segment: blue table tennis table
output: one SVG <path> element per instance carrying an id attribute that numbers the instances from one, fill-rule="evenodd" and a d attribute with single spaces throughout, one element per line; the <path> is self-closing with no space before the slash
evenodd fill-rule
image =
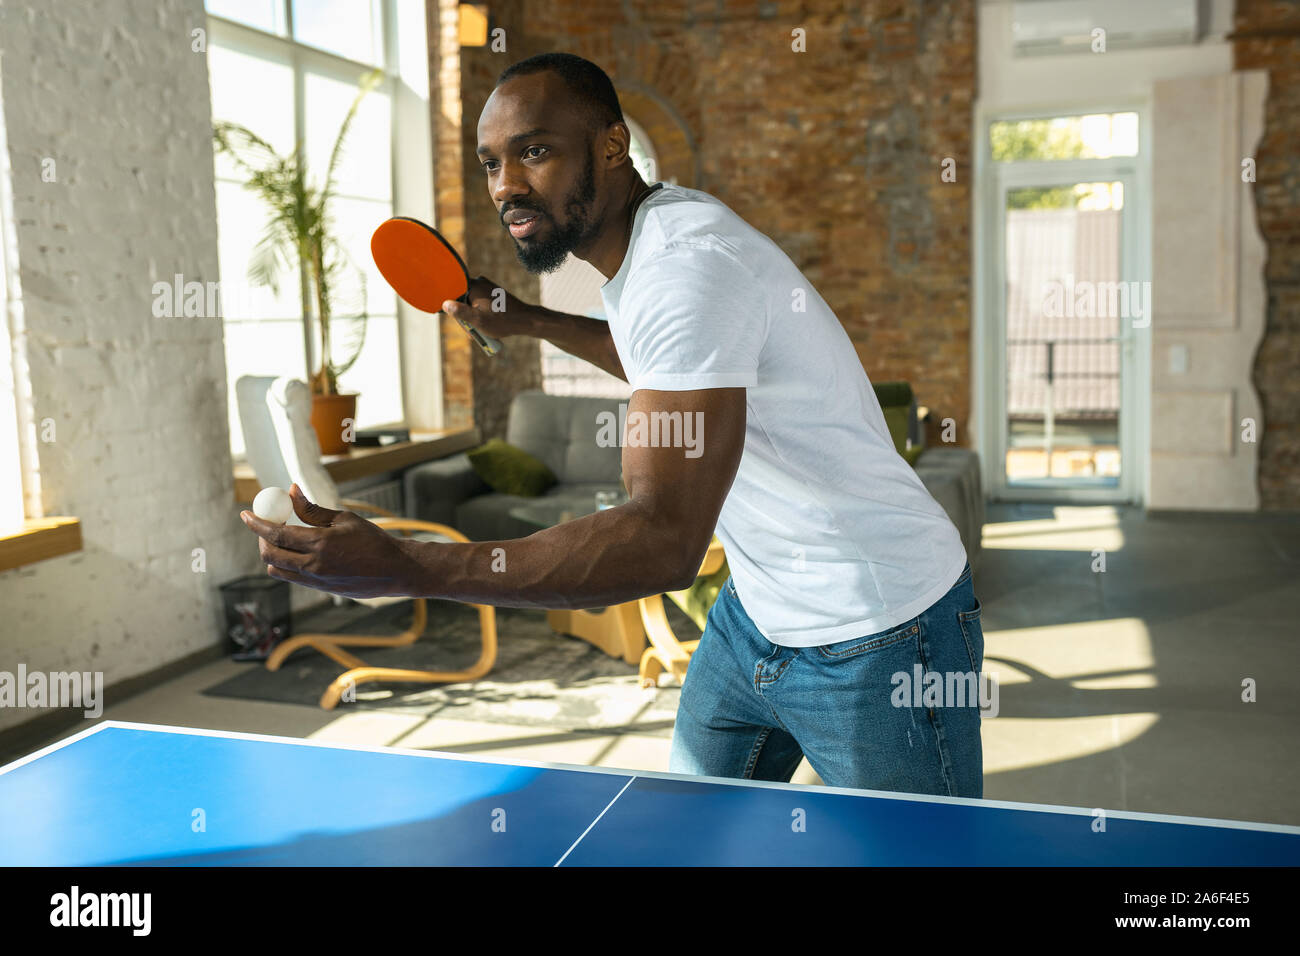
<path id="1" fill-rule="evenodd" d="M 1103 831 L 1092 809 L 914 795 L 475 758 L 454 754 L 387 748 L 368 749 L 307 740 L 114 721 L 106 721 L 0 769 L 0 864 L 44 866 L 612 865 L 1019 866 L 1146 866 L 1293 865 L 1300 863 L 1300 828 L 1106 810 Z"/>

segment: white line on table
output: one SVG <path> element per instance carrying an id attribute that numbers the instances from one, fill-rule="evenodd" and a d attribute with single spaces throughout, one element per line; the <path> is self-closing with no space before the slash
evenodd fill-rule
<path id="1" fill-rule="evenodd" d="M 587 834 L 613 805 L 627 788 L 637 777 L 632 776 L 620 791 L 591 823 L 587 828 L 570 847 L 566 852 L 553 866 L 558 867 Z"/>

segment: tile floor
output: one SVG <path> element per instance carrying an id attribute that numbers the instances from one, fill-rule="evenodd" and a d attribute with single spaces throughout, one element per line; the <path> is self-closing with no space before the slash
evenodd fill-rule
<path id="1" fill-rule="evenodd" d="M 984 531 L 984 554 L 974 577 L 986 638 L 986 670 L 998 678 L 998 715 L 984 721 L 985 794 L 988 798 L 1300 825 L 1300 626 L 1300 515 L 1151 515 L 1125 508 L 992 505 Z M 611 735 L 378 713 L 330 713 L 298 706 L 206 697 L 199 692 L 245 665 L 222 660 L 202 667 L 106 709 L 104 718 L 575 764 L 664 771 L 670 740 L 633 732 Z M 805 760 L 793 782 L 821 783 Z M 1256 701 L 1243 702 L 1243 681 L 1254 681 Z"/>

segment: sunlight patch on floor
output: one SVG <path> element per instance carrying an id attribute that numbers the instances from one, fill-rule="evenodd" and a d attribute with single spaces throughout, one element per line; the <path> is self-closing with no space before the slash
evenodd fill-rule
<path id="1" fill-rule="evenodd" d="M 982 733 L 985 774 L 1047 766 L 1116 749 L 1145 734 L 1157 723 L 1160 715 L 1153 713 L 1133 713 L 1054 718 L 989 718 L 982 722 Z"/>
<path id="2" fill-rule="evenodd" d="M 1142 618 L 1124 617 L 1020 628 L 985 630 L 985 671 L 1003 671 L 998 679 L 1003 684 L 1021 683 L 1034 678 L 1072 682 L 1127 677 L 1135 672 L 1150 672 L 1155 663 L 1149 630 Z M 1117 684 L 1108 686 L 1156 686 L 1152 684 Z M 1098 662 L 1104 662 L 1104 669 L 1099 669 Z"/>
<path id="3" fill-rule="evenodd" d="M 990 522 L 984 525 L 982 533 L 982 547 L 997 550 L 1040 550 L 1065 551 L 1072 550 L 1089 551 L 1099 548 L 1109 551 L 1120 550 L 1124 545 L 1124 536 L 1120 527 L 1121 512 L 1112 505 L 1093 506 L 1058 506 L 1053 509 L 1053 517 L 1018 521 Z"/>

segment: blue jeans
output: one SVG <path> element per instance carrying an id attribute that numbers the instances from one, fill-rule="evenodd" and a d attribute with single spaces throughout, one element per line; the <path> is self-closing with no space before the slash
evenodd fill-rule
<path id="1" fill-rule="evenodd" d="M 757 629 L 745 611 L 730 578 L 718 594 L 684 681 L 671 747 L 669 772 L 788 782 L 804 756 L 828 786 L 982 798 L 982 746 L 978 697 L 955 693 L 955 680 L 943 679 L 950 692 L 938 698 L 923 696 L 924 674 L 978 676 L 984 656 L 979 603 L 974 594 L 970 564 L 947 594 L 922 614 L 887 631 L 814 647 L 793 648 L 772 644 Z"/>

